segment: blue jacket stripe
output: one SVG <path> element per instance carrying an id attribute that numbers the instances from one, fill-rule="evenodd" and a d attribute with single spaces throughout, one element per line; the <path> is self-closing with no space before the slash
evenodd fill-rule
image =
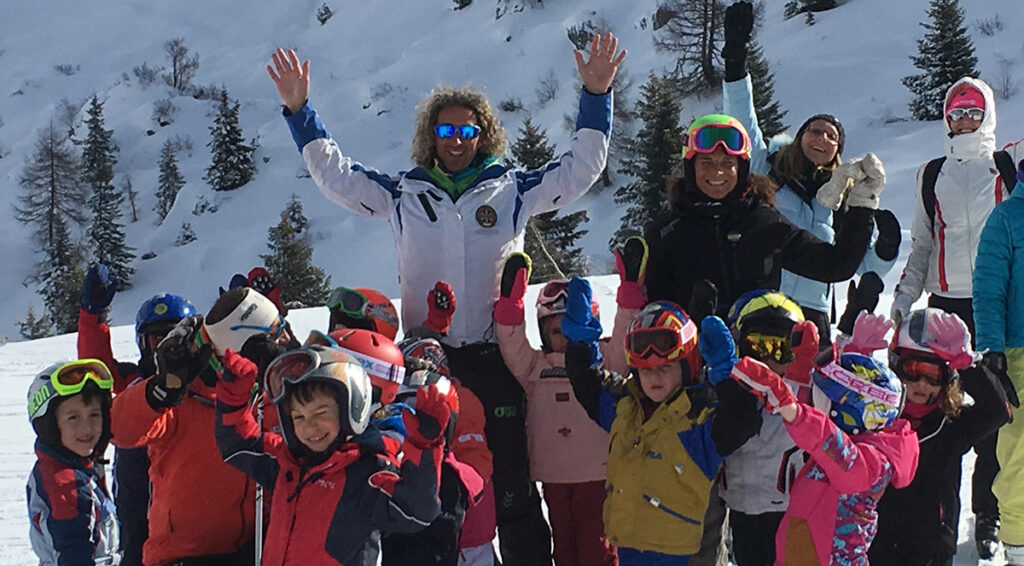
<path id="1" fill-rule="evenodd" d="M 310 142 L 319 139 L 328 139 L 332 138 L 309 101 L 296 113 L 292 114 L 286 106 L 282 112 L 288 125 L 299 152 Z"/>
<path id="2" fill-rule="evenodd" d="M 719 453 L 711 436 L 712 420 L 708 420 L 685 431 L 680 432 L 678 436 L 685 449 L 701 470 L 709 481 L 713 480 L 723 459 Z"/>
<path id="3" fill-rule="evenodd" d="M 617 404 L 618 400 L 614 398 L 610 392 L 603 389 L 599 399 L 599 424 L 606 432 L 610 432 L 612 424 L 617 414 Z"/>
<path id="4" fill-rule="evenodd" d="M 385 174 L 375 170 L 366 168 L 358 164 L 352 164 L 352 170 L 361 173 L 388 191 L 393 199 L 399 198 L 401 191 L 398 190 L 398 181 Z"/>
<path id="5" fill-rule="evenodd" d="M 585 128 L 597 130 L 608 136 L 610 132 L 613 98 L 611 93 L 596 95 L 590 94 L 584 89 L 581 95 L 579 110 L 576 123 L 576 130 Z"/>

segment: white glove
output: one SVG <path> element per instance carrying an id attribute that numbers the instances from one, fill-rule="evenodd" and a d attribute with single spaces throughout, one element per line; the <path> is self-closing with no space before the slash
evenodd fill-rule
<path id="1" fill-rule="evenodd" d="M 892 304 L 890 317 L 894 323 L 898 325 L 902 320 L 910 312 L 914 299 L 908 294 L 897 292 L 894 297 Z"/>
<path id="2" fill-rule="evenodd" d="M 830 180 L 819 189 L 816 195 L 816 200 L 823 206 L 832 210 L 839 210 L 844 194 L 852 182 L 856 183 L 864 180 L 866 176 L 860 165 L 860 159 L 853 159 L 843 163 L 833 171 Z"/>
<path id="3" fill-rule="evenodd" d="M 858 162 L 864 176 L 862 180 L 856 181 L 847 199 L 848 207 L 862 207 L 877 210 L 879 201 L 879 196 L 885 184 L 885 173 L 883 165 L 880 159 L 872 153 L 867 153 L 863 159 Z"/>

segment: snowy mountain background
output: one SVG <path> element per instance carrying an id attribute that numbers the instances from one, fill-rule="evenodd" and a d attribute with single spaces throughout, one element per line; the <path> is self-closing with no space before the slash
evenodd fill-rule
<path id="1" fill-rule="evenodd" d="M 269 229 L 293 192 L 302 199 L 316 246 L 314 260 L 340 285 L 376 287 L 394 297 L 398 292 L 394 245 L 388 224 L 351 214 L 326 201 L 307 177 L 280 113 L 279 99 L 264 68 L 274 47 L 296 48 L 301 58 L 311 58 L 312 101 L 343 150 L 367 165 L 390 173 L 407 169 L 415 105 L 437 83 L 484 85 L 493 103 L 519 99 L 526 110 L 499 114 L 512 140 L 528 114 L 561 152 L 567 148 L 580 87 L 566 29 L 585 22 L 606 23 L 629 52 L 623 68 L 634 85 L 630 92 L 617 92 L 618 103 L 634 103 L 649 72 L 664 72 L 673 65 L 672 55 L 655 51 L 650 36 L 657 0 L 571 2 L 558 0 L 495 18 L 495 0 L 479 0 L 457 12 L 450 0 L 327 0 L 335 15 L 322 26 L 315 15 L 323 0 L 251 3 L 234 0 L 213 3 L 194 0 L 158 3 L 131 0 L 91 3 L 6 0 L 0 24 L 0 210 L 7 222 L 0 222 L 0 290 L 0 336 L 17 340 L 17 326 L 31 304 L 38 315 L 43 304 L 28 278 L 40 256 L 29 241 L 29 230 L 12 218 L 20 171 L 33 150 L 38 130 L 59 117 L 62 98 L 79 105 L 95 94 L 105 101 L 104 119 L 120 149 L 114 183 L 119 188 L 128 174 L 139 194 L 139 221 L 127 225 L 127 241 L 140 255 L 152 251 L 156 258 L 135 261 L 134 288 L 117 294 L 111 315 L 115 328 L 115 353 L 131 360 L 135 355 L 130 326 L 139 303 L 160 290 L 188 296 L 204 312 L 233 274 L 261 264 Z M 758 37 L 776 78 L 776 93 L 793 133 L 805 117 L 822 111 L 838 115 L 847 129 L 846 157 L 858 157 L 871 150 L 885 162 L 889 184 L 881 199 L 904 223 L 905 241 L 898 266 L 885 280 L 891 291 L 908 251 L 915 174 L 921 163 L 941 153 L 942 123 L 909 121 L 909 93 L 898 80 L 917 71 L 911 63 L 928 5 L 927 0 L 850 0 L 837 9 L 816 14 L 816 26 L 806 26 L 802 17 L 783 20 L 783 0 L 768 0 Z M 201 179 L 210 160 L 208 147 L 213 102 L 172 95 L 177 111 L 173 124 L 161 128 L 150 119 L 154 105 L 170 95 L 161 81 L 143 88 L 131 71 L 139 65 L 167 66 L 163 43 L 179 36 L 201 60 L 193 85 L 223 86 L 241 103 L 240 122 L 247 138 L 260 136 L 257 179 L 236 191 L 216 193 Z M 27 378 L 52 360 L 74 356 L 74 335 L 0 347 L 0 422 L 7 433 L 0 447 L 0 564 L 29 564 L 23 485 L 31 463 L 31 436 L 22 407 Z M 984 80 L 995 83 L 1005 59 L 1019 85 L 1024 53 L 1017 31 L 1024 26 L 1024 13 L 999 0 L 962 0 Z M 615 186 L 593 191 L 564 210 L 588 210 L 590 231 L 581 242 L 593 275 L 611 272 L 607 244 L 623 213 L 612 201 L 614 188 L 628 181 L 613 172 Z M 154 208 L 159 150 L 167 139 L 192 142 L 177 158 L 187 182 L 166 220 L 158 226 Z M 998 101 L 1000 143 L 1024 137 L 1024 94 Z M 719 93 L 683 101 L 683 122 L 721 107 Z M 293 316 L 302 329 L 319 326 L 327 315 L 316 308 Z M 190 223 L 199 239 L 184 247 L 173 246 L 183 222 Z M 557 96 L 541 105 L 537 92 L 540 81 L 557 82 Z M 1003 29 L 990 36 L 980 33 L 976 22 L 999 17 Z M 192 215 L 201 200 L 217 207 L 217 212 Z M 966 538 L 971 519 L 966 513 L 961 536 Z M 960 560 L 972 557 L 967 538 Z M 603 312 L 609 321 L 615 307 L 609 302 Z M 846 292 L 836 293 L 841 311 Z M 619 127 L 612 135 L 632 135 Z M 890 296 L 879 307 L 887 312 Z"/>

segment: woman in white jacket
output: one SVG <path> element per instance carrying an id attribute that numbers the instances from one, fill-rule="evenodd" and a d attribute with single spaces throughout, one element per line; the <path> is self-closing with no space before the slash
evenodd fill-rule
<path id="1" fill-rule="evenodd" d="M 964 77 L 948 89 L 944 100 L 946 135 L 944 142 L 944 157 L 934 178 L 933 191 L 929 189 L 928 163 L 922 165 L 917 175 L 915 211 L 912 228 L 912 248 L 895 293 L 890 317 L 898 324 L 925 290 L 929 293 L 928 305 L 958 315 L 968 326 L 973 340 L 975 333 L 972 303 L 972 275 L 976 262 L 978 244 L 983 227 L 995 206 L 1007 198 L 1012 187 L 1005 184 L 999 170 L 1007 168 L 999 162 L 1009 160 L 1010 166 L 1024 158 L 1024 148 L 1018 142 L 1004 147 L 1006 155 L 998 156 L 995 134 L 996 116 L 994 97 L 990 86 L 978 79 Z M 995 434 L 974 445 L 978 458 L 973 478 L 972 510 L 977 515 L 975 537 L 979 555 L 983 558 L 991 558 L 997 549 L 998 504 L 990 488 L 999 466 L 995 458 Z"/>

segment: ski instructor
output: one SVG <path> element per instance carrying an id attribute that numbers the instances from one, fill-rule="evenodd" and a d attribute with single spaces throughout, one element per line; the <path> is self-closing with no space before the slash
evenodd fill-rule
<path id="1" fill-rule="evenodd" d="M 503 162 L 507 139 L 491 104 L 477 88 L 438 87 L 419 105 L 411 154 L 416 167 L 395 177 L 366 167 L 341 152 L 309 102 L 309 61 L 301 62 L 294 51 L 276 50 L 267 69 L 285 106 L 283 114 L 312 178 L 327 198 L 355 213 L 389 220 L 398 252 L 403 328 L 415 327 L 427 317 L 425 298 L 439 279 L 450 283 L 459 302 L 445 342 L 452 372 L 481 399 L 486 411 L 486 436 L 494 457 L 494 483 L 501 552 L 505 566 L 551 565 L 550 532 L 542 514 L 538 494 L 528 475 L 525 429 L 525 400 L 523 391 L 504 364 L 491 327 L 502 263 L 511 252 L 523 250 L 524 227 L 530 216 L 558 209 L 584 194 L 599 177 L 606 165 L 613 105 L 611 83 L 626 53 L 617 51 L 618 40 L 610 33 L 593 37 L 587 60 L 579 50 L 574 53 L 583 88 L 575 131 L 569 151 L 550 164 L 533 171 L 515 171 Z"/>

